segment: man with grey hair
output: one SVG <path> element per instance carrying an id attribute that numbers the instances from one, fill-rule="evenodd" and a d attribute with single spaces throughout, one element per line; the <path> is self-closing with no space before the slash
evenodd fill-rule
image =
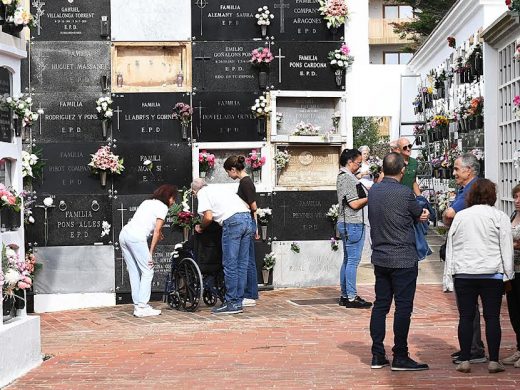
<path id="1" fill-rule="evenodd" d="M 251 215 L 247 205 L 235 192 L 226 190 L 222 187 L 208 186 L 202 178 L 195 178 L 191 184 L 191 188 L 198 201 L 198 214 L 202 216 L 200 224 L 195 226 L 195 232 L 201 233 L 214 221 L 222 225 L 222 259 L 226 289 L 225 302 L 219 307 L 213 308 L 212 313 L 217 314 L 234 314 L 242 312 L 242 300 L 246 283 L 249 254 L 250 237 L 253 233 L 251 226 Z"/>
<path id="2" fill-rule="evenodd" d="M 450 226 L 456 214 L 467 207 L 465 199 L 472 186 L 477 180 L 480 169 L 480 165 L 476 157 L 471 153 L 464 153 L 455 160 L 453 172 L 455 180 L 460 187 L 456 196 L 450 207 L 444 212 L 443 221 L 446 226 Z M 477 308 L 473 325 L 473 337 L 471 349 L 471 363 L 484 363 L 486 360 L 484 345 L 481 338 L 480 314 L 477 303 Z M 460 363 L 459 356 L 460 350 L 452 354 L 453 362 L 457 364 Z"/>
<path id="3" fill-rule="evenodd" d="M 398 140 L 394 140 L 389 142 L 390 152 L 392 152 L 399 153 Z"/>

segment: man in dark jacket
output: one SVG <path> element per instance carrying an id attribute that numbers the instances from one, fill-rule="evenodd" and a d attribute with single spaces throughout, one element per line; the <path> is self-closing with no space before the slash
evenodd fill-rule
<path id="1" fill-rule="evenodd" d="M 417 220 L 426 221 L 430 213 L 419 205 L 411 189 L 399 183 L 405 172 L 405 163 L 403 157 L 397 153 L 390 153 L 384 158 L 383 165 L 384 178 L 382 182 L 374 185 L 369 194 L 368 206 L 372 243 L 372 262 L 374 266 L 376 298 L 371 316 L 370 329 L 372 340 L 372 368 L 381 368 L 389 365 L 385 352 L 384 345 L 386 317 L 388 313 L 393 299 L 395 300 L 393 361 L 391 369 L 397 371 L 415 371 L 429 369 L 428 365 L 416 362 L 408 356 L 408 346 L 407 341 L 418 272 L 418 257 L 415 244 L 414 222 Z"/>

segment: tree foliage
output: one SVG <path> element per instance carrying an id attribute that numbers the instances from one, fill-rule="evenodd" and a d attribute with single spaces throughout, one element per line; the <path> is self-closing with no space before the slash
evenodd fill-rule
<path id="1" fill-rule="evenodd" d="M 353 145 L 357 150 L 360 146 L 367 145 L 372 149 L 377 145 L 388 141 L 387 137 L 382 137 L 379 132 L 379 124 L 380 118 L 376 117 L 353 117 Z"/>
<path id="2" fill-rule="evenodd" d="M 432 32 L 452 6 L 458 0 L 384 0 L 387 5 L 406 5 L 410 6 L 414 9 L 413 13 L 414 19 L 410 21 L 397 22 L 392 23 L 395 33 L 400 35 L 401 39 L 407 39 L 411 42 L 406 46 L 405 50 L 415 52 L 424 41 Z"/>

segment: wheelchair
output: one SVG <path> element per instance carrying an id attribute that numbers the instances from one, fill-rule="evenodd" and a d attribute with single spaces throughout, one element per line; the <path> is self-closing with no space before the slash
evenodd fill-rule
<path id="1" fill-rule="evenodd" d="M 164 301 L 173 309 L 193 312 L 197 310 L 201 300 L 208 306 L 214 306 L 218 300 L 224 303 L 225 289 L 224 276 L 222 264 L 222 253 L 221 242 L 222 228 L 214 222 L 201 234 L 195 233 L 189 240 L 176 245 L 171 258 L 171 270 L 166 279 L 164 295 Z"/>

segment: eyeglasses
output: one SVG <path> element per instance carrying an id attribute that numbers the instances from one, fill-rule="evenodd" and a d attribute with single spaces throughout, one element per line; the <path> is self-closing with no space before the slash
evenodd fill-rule
<path id="1" fill-rule="evenodd" d="M 411 144 L 407 145 L 406 145 L 402 147 L 402 150 L 412 150 L 413 145 Z"/>

